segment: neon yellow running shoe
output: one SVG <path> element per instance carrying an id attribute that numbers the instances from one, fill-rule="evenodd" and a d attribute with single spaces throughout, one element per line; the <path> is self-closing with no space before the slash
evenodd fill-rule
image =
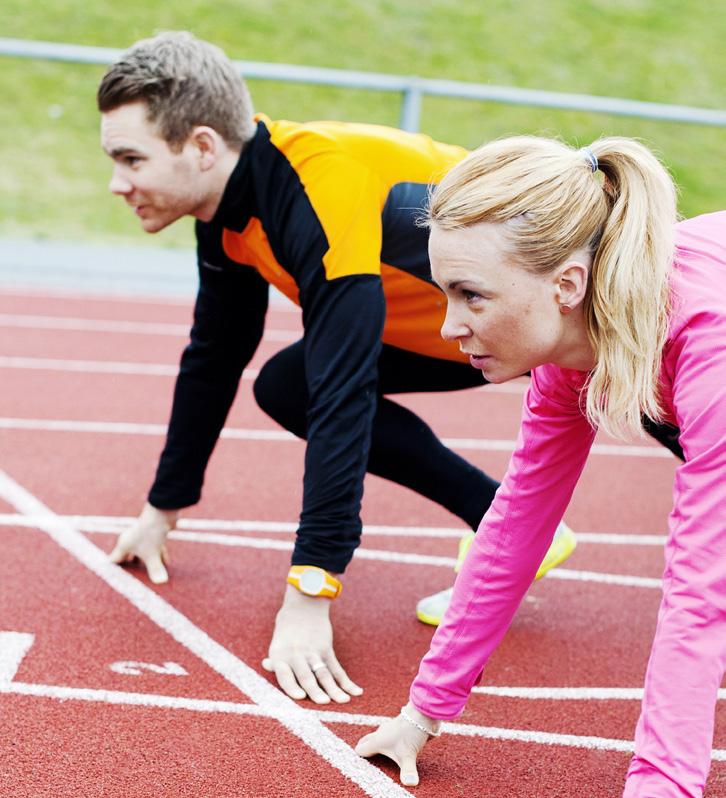
<path id="1" fill-rule="evenodd" d="M 556 531 L 553 541 L 536 574 L 535 580 L 542 578 L 545 574 L 566 560 L 575 550 L 577 544 L 574 532 L 562 521 Z M 416 612 L 417 618 L 423 623 L 434 626 L 439 624 L 449 604 L 453 591 L 452 587 L 426 597 L 417 602 Z M 468 532 L 460 540 L 455 572 L 459 572 L 475 536 L 473 532 Z"/>

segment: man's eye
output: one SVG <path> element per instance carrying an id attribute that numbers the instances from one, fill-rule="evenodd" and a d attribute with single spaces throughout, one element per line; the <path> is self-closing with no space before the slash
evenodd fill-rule
<path id="1" fill-rule="evenodd" d="M 125 156 L 123 160 L 126 165 L 132 167 L 136 166 L 141 160 L 138 156 Z"/>
<path id="2" fill-rule="evenodd" d="M 462 294 L 464 298 L 467 302 L 471 302 L 481 298 L 481 295 L 475 292 L 466 289 L 462 289 Z"/>

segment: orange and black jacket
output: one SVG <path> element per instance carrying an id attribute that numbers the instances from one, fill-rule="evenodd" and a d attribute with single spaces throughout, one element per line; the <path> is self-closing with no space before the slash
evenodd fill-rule
<path id="1" fill-rule="evenodd" d="M 467 153 L 463 149 L 434 142 L 429 137 L 382 127 L 328 122 L 301 124 L 260 118 L 256 134 L 244 150 L 230 178 L 214 219 L 196 225 L 200 282 L 190 343 L 182 356 L 167 440 L 148 500 L 156 507 L 169 509 L 185 507 L 199 500 L 205 468 L 235 395 L 242 372 L 262 337 L 270 282 L 302 307 L 304 348 L 309 397 L 303 504 L 293 563 L 315 565 L 342 573 L 360 539 L 359 511 L 377 397 L 377 361 L 383 343 L 436 358 L 461 360 L 457 346 L 443 341 L 439 334 L 445 311 L 445 297 L 431 281 L 426 230 L 417 224 L 430 186 Z"/>

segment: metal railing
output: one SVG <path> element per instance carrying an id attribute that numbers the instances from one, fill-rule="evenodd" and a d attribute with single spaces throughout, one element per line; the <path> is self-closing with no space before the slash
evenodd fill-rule
<path id="1" fill-rule="evenodd" d="M 482 84 L 365 72 L 251 61 L 233 61 L 244 78 L 400 93 L 402 97 L 399 125 L 403 130 L 417 131 L 419 127 L 423 96 L 431 96 L 568 110 L 572 110 L 714 126 L 726 126 L 726 111 L 595 96 L 513 88 Z M 119 49 L 4 38 L 0 38 L 0 56 L 5 56 L 104 65 L 116 60 L 123 51 Z"/>

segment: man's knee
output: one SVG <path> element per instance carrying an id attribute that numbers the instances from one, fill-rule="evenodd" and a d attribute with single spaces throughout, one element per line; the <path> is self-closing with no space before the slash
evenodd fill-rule
<path id="1" fill-rule="evenodd" d="M 300 436 L 304 436 L 307 400 L 304 379 L 301 383 L 294 369 L 288 368 L 278 354 L 265 363 L 261 369 L 253 385 L 253 393 L 258 406 L 268 415 L 282 426 Z"/>

